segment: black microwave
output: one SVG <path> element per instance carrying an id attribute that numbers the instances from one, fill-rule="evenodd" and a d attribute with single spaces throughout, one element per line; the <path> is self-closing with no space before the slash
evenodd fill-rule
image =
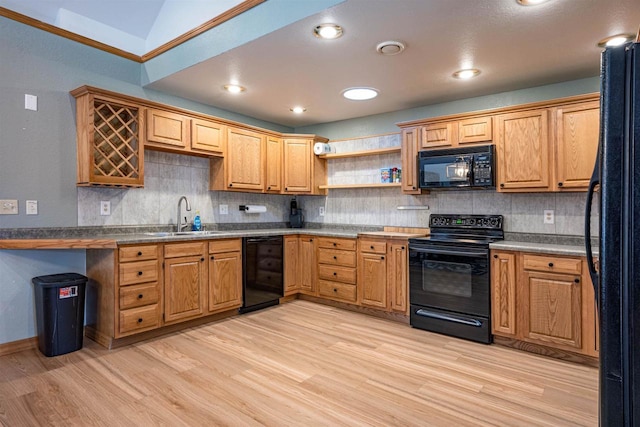
<path id="1" fill-rule="evenodd" d="M 419 185 L 420 189 L 495 189 L 495 145 L 485 145 L 483 146 L 473 146 L 450 149 L 443 149 L 420 151 L 418 157 Z"/>

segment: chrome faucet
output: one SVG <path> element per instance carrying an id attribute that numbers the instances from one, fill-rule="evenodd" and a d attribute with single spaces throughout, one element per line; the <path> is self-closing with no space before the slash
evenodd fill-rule
<path id="1" fill-rule="evenodd" d="M 184 228 L 188 226 L 188 223 L 185 216 L 185 220 L 184 224 L 182 221 L 181 206 L 181 204 L 184 199 L 186 206 L 186 211 L 191 211 L 191 208 L 189 202 L 186 197 L 187 196 L 183 196 L 178 200 L 177 215 L 176 230 L 177 232 L 181 232 Z"/>

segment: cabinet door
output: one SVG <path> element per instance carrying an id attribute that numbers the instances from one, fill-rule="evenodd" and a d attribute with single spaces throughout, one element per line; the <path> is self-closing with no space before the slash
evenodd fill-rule
<path id="1" fill-rule="evenodd" d="M 309 193 L 312 189 L 312 154 L 311 141 L 307 139 L 284 139 L 284 177 L 283 179 L 284 193 Z"/>
<path id="2" fill-rule="evenodd" d="M 387 287 L 386 258 L 384 255 L 365 253 L 361 253 L 358 258 L 358 276 L 357 280 L 361 291 L 357 292 L 361 295 L 361 305 L 387 309 Z"/>
<path id="3" fill-rule="evenodd" d="M 599 136 L 600 111 L 598 102 L 589 102 L 555 109 L 556 119 L 555 136 L 557 157 L 557 189 L 572 191 L 582 189 L 586 190 L 588 186 L 596 159 Z"/>
<path id="4" fill-rule="evenodd" d="M 401 185 L 403 193 L 408 194 L 420 194 L 421 192 L 419 188 L 418 179 L 417 160 L 418 148 L 420 140 L 420 129 L 417 128 L 402 129 L 402 145 L 401 149 L 402 159 L 402 180 Z"/>
<path id="5" fill-rule="evenodd" d="M 264 189 L 265 136 L 255 132 L 232 128 L 228 128 L 227 141 L 227 147 L 225 159 L 226 179 L 228 189 L 249 190 L 256 190 L 260 191 Z"/>
<path id="6" fill-rule="evenodd" d="M 191 147 L 193 150 L 202 151 L 209 153 L 223 154 L 226 140 L 226 127 L 222 124 L 207 120 L 197 119 L 191 119 Z"/>
<path id="7" fill-rule="evenodd" d="M 266 141 L 266 181 L 265 183 L 267 192 L 280 192 L 282 187 L 281 185 L 282 177 L 282 160 L 283 154 L 282 139 L 269 136 Z"/>
<path id="8" fill-rule="evenodd" d="M 548 110 L 532 110 L 528 111 L 500 115 L 496 117 L 498 159 L 497 163 L 498 191 L 519 190 L 540 191 L 549 189 L 550 179 L 549 158 Z"/>
<path id="9" fill-rule="evenodd" d="M 408 259 L 407 242 L 393 243 L 389 244 L 390 256 L 388 261 L 389 278 L 388 285 L 391 290 L 391 310 L 403 313 L 408 313 Z"/>
<path id="10" fill-rule="evenodd" d="M 446 123 L 428 124 L 423 127 L 423 131 L 421 147 L 424 149 L 450 147 L 457 145 L 457 131 L 458 131 L 456 122 L 448 122 Z"/>
<path id="11" fill-rule="evenodd" d="M 189 119 L 185 116 L 175 113 L 153 109 L 147 109 L 147 127 L 146 140 L 151 143 L 156 143 L 173 147 L 186 149 L 188 145 L 190 136 L 189 135 L 190 128 L 189 125 Z"/>
<path id="12" fill-rule="evenodd" d="M 492 257 L 491 272 L 492 317 L 492 330 L 494 334 L 499 335 L 515 337 L 517 332 L 516 325 L 516 257 L 514 253 L 509 253 L 495 252 Z"/>
<path id="13" fill-rule="evenodd" d="M 317 293 L 317 275 L 316 244 L 313 238 L 305 237 L 301 237 L 299 242 L 300 248 L 299 256 L 300 288 L 303 293 L 314 295 Z"/>
<path id="14" fill-rule="evenodd" d="M 203 314 L 204 304 L 204 293 L 206 289 L 206 265 L 204 256 L 200 255 L 178 258 L 165 259 L 164 301 L 165 309 L 165 323 L 171 323 L 199 316 Z"/>
<path id="15" fill-rule="evenodd" d="M 492 123 L 493 119 L 490 117 L 480 117 L 461 120 L 458 123 L 458 143 L 459 145 L 471 143 L 490 142 L 493 138 L 493 128 Z"/>
<path id="16" fill-rule="evenodd" d="M 582 349 L 582 313 L 580 277 L 571 275 L 524 271 L 518 292 L 522 294 L 521 303 L 521 316 L 523 340 L 575 351 Z"/>
<path id="17" fill-rule="evenodd" d="M 100 185 L 112 185 L 132 187 L 143 187 L 144 181 L 144 152 L 141 136 L 144 119 L 139 106 L 102 99 L 86 93 L 76 98 L 77 154 L 77 186 Z"/>
<path id="18" fill-rule="evenodd" d="M 242 304 L 242 259 L 241 252 L 227 252 L 225 253 L 215 253 L 209 255 L 209 275 L 208 298 L 208 311 L 212 312 L 239 308 Z"/>
<path id="19" fill-rule="evenodd" d="M 298 236 L 284 236 L 284 295 L 286 296 L 296 293 L 300 288 L 300 274 L 299 267 L 300 269 L 299 256 L 299 240 Z"/>

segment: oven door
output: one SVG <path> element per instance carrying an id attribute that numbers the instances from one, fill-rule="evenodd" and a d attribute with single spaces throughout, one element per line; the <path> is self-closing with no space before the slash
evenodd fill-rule
<path id="1" fill-rule="evenodd" d="M 411 304 L 470 315 L 480 316 L 488 318 L 490 314 L 490 295 L 489 252 L 488 248 L 464 248 L 442 244 L 432 244 L 426 245 L 416 244 L 409 246 L 409 260 L 410 300 Z"/>

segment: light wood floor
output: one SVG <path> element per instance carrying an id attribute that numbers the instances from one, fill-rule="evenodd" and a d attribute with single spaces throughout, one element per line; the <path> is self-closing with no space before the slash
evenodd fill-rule
<path id="1" fill-rule="evenodd" d="M 486 425 L 529 426 L 597 425 L 597 369 L 529 354 L 496 345 L 487 346 L 433 334 L 398 323 L 304 301 L 293 302 L 108 352 L 88 339 L 83 350 L 50 359 L 33 350 L 0 357 L 0 424 L 7 426 L 68 425 L 131 426 L 161 425 L 168 426 L 259 425 L 282 426 L 471 426 Z"/>

